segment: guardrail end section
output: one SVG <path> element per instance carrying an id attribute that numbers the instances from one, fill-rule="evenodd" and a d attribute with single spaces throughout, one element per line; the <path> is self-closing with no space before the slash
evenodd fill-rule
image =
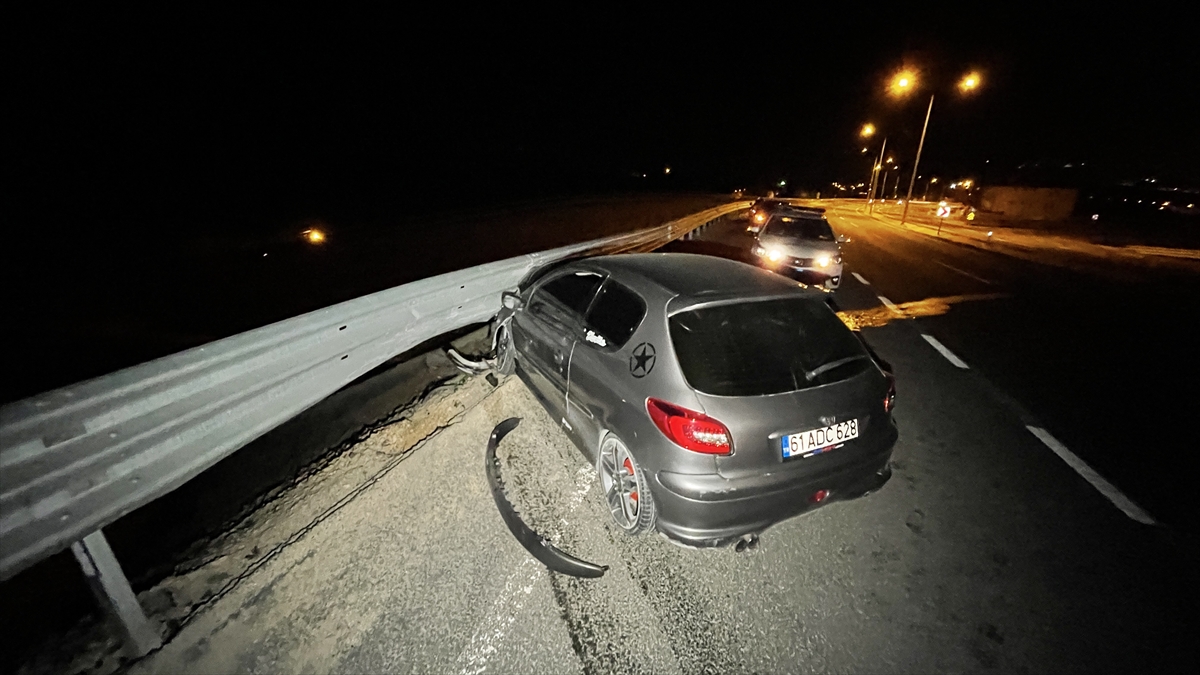
<path id="1" fill-rule="evenodd" d="M 125 639 L 124 650 L 130 658 L 139 658 L 160 647 L 162 643 L 159 627 L 147 618 L 102 531 L 97 530 L 83 539 L 72 544 L 71 549 L 81 567 L 90 588 L 107 616 L 118 624 Z"/>

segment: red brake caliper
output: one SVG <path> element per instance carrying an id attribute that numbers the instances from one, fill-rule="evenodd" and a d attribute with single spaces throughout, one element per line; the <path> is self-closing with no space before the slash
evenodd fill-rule
<path id="1" fill-rule="evenodd" d="M 633 466 L 629 458 L 626 458 L 623 463 L 623 468 L 628 472 L 631 477 L 635 475 Z M 639 500 L 638 499 L 638 492 L 635 490 L 630 493 L 630 498 L 635 501 Z"/>

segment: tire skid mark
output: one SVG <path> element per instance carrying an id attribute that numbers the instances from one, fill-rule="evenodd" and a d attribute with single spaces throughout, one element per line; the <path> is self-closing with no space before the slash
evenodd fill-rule
<path id="1" fill-rule="evenodd" d="M 596 584 L 587 580 L 551 573 L 551 585 L 554 598 L 560 610 L 560 615 L 566 624 L 573 648 L 585 675 L 600 675 L 606 673 L 628 673 L 649 672 L 627 646 L 630 640 L 622 639 L 622 631 L 630 628 L 621 626 L 621 619 L 614 615 L 596 595 Z"/>
<path id="2" fill-rule="evenodd" d="M 745 664 L 734 656 L 742 652 L 741 645 L 737 644 L 725 619 L 714 614 L 706 600 L 707 593 L 695 588 L 685 571 L 687 564 L 683 557 L 704 554 L 670 546 L 660 538 L 636 540 L 630 539 L 617 544 L 632 576 L 658 616 L 660 628 L 668 637 L 670 645 L 683 674 L 720 674 L 745 672 Z"/>

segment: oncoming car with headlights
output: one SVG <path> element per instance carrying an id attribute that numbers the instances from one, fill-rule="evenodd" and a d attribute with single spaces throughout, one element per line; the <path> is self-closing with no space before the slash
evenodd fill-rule
<path id="1" fill-rule="evenodd" d="M 841 244 L 845 238 L 835 235 L 824 215 L 818 210 L 785 209 L 776 212 L 770 217 L 755 237 L 751 250 L 761 265 L 773 271 L 803 282 L 831 291 L 839 287 L 843 271 Z"/>
<path id="2" fill-rule="evenodd" d="M 820 291 L 805 288 L 751 265 L 720 258 L 679 253 L 604 256 L 566 263 L 504 297 L 504 307 L 495 322 L 496 364 L 501 373 L 516 372 L 596 469 L 613 524 L 628 534 L 654 530 L 688 546 L 719 546 L 759 533 L 775 523 L 832 502 L 863 496 L 879 488 L 890 476 L 889 460 L 899 433 L 892 417 L 896 386 L 887 368 L 829 309 Z"/>

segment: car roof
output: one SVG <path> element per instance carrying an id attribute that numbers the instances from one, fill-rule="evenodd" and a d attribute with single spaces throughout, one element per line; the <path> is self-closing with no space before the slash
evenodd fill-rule
<path id="1" fill-rule="evenodd" d="M 806 217 L 819 218 L 823 217 L 826 210 L 820 207 L 813 207 L 801 206 L 790 204 L 786 204 L 779 209 L 779 212 L 784 215 L 792 215 L 800 217 Z"/>
<path id="2" fill-rule="evenodd" d="M 614 279 L 644 293 L 653 292 L 667 298 L 678 297 L 682 302 L 671 303 L 677 308 L 697 303 L 726 299 L 784 296 L 797 293 L 815 295 L 819 293 L 773 273 L 745 263 L 713 256 L 684 253 L 643 253 L 602 256 L 587 259 L 588 265 L 609 273 Z"/>
<path id="3" fill-rule="evenodd" d="M 770 215 L 770 219 L 769 223 L 779 222 L 781 219 L 785 221 L 794 221 L 799 220 L 823 222 L 828 223 L 826 216 L 822 213 L 818 213 L 802 211 L 795 211 L 787 209 L 774 210 Z"/>

